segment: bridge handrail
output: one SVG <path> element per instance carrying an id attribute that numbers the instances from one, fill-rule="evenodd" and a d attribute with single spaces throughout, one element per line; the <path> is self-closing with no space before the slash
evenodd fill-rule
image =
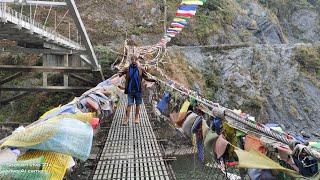
<path id="1" fill-rule="evenodd" d="M 39 23 L 35 21 L 30 17 L 24 15 L 5 5 L 7 4 L 3 3 L 0 3 L 1 4 L 0 9 L 3 12 L 5 12 L 11 15 L 12 16 L 16 17 L 18 19 L 22 20 L 31 24 L 52 34 L 59 38 L 64 40 L 72 44 L 76 44 L 81 47 L 82 45 L 60 34 L 56 31 L 51 28 L 47 27 L 46 26 Z"/>

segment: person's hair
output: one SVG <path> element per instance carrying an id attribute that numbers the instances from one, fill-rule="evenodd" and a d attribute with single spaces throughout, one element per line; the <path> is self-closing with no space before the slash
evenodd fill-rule
<path id="1" fill-rule="evenodd" d="M 136 60 L 138 60 L 140 58 L 136 55 L 132 55 L 130 59 L 131 61 Z"/>
<path id="2" fill-rule="evenodd" d="M 135 56 L 131 56 L 130 60 L 131 59 L 132 60 L 136 60 L 139 59 Z"/>

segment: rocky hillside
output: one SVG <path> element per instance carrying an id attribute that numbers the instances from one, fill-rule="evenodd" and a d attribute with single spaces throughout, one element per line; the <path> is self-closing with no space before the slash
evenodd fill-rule
<path id="1" fill-rule="evenodd" d="M 192 19 L 190 25 L 174 40 L 174 44 L 186 45 L 209 44 L 220 44 L 245 42 L 278 44 L 281 43 L 318 42 L 319 38 L 316 34 L 320 31 L 319 21 L 319 17 L 320 2 L 313 0 L 217 0 L 209 0 L 199 10 L 196 17 Z M 148 44 L 156 42 L 163 33 L 162 23 L 164 10 L 164 5 L 162 0 L 149 0 L 139 1 L 127 0 L 123 1 L 101 0 L 89 1 L 81 0 L 77 0 L 80 12 L 90 34 L 95 44 L 108 44 L 114 42 L 120 43 L 127 37 L 133 36 L 137 40 L 144 44 Z M 167 0 L 168 13 L 167 17 L 169 22 L 173 19 L 176 8 L 180 1 L 172 0 Z"/>
<path id="2" fill-rule="evenodd" d="M 174 79 L 179 80 L 190 87 L 199 86 L 208 97 L 230 108 L 240 108 L 253 114 L 261 122 L 279 122 L 283 127 L 293 131 L 300 131 L 312 126 L 313 132 L 319 132 L 320 118 L 319 106 L 320 102 L 319 96 L 320 72 L 320 48 L 316 45 L 319 41 L 320 19 L 320 2 L 315 0 L 208 0 L 206 4 L 198 11 L 196 16 L 178 37 L 169 44 L 168 62 L 166 71 L 171 74 Z M 163 31 L 164 4 L 162 0 L 126 0 L 122 1 L 106 0 L 76 0 L 78 7 L 94 45 L 99 45 L 100 51 L 102 46 L 107 46 L 117 50 L 126 38 L 132 38 L 141 45 L 155 43 L 161 38 Z M 249 47 L 236 48 L 227 50 L 215 50 L 211 48 L 178 48 L 174 45 L 185 46 L 202 45 L 236 44 L 249 43 Z M 169 22 L 173 19 L 176 8 L 180 1 L 174 0 L 167 0 Z M 104 62 L 105 68 L 115 55 L 105 50 L 102 59 L 109 59 Z M 64 33 L 68 20 L 63 21 L 59 30 Z M 194 74 L 189 78 L 181 78 L 181 74 Z M 197 85 L 193 84 L 192 79 L 199 79 Z M 56 13 L 63 15 L 64 11 L 62 10 Z M 43 18 L 46 16 L 43 10 Z"/>
<path id="3" fill-rule="evenodd" d="M 205 75 L 207 88 L 207 96 L 229 108 L 238 108 L 250 113 L 256 117 L 261 122 L 273 122 L 281 124 L 285 129 L 299 132 L 303 130 L 308 131 L 319 132 L 320 119 L 318 118 L 320 113 L 319 109 L 320 101 L 319 97 L 320 93 L 320 74 L 319 47 L 315 47 L 303 45 L 255 45 L 251 47 L 228 50 L 213 51 L 209 49 L 203 50 L 198 49 L 191 52 L 183 49 L 183 53 L 190 63 L 200 67 Z M 202 63 L 199 62 L 197 57 L 202 57 Z"/>

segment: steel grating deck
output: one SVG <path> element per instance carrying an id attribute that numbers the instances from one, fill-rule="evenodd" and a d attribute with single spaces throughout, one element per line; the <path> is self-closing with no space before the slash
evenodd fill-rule
<path id="1" fill-rule="evenodd" d="M 148 179 L 163 180 L 170 179 L 158 144 L 146 111 L 144 103 L 141 106 L 140 119 L 141 123 L 137 125 L 133 123 L 133 112 L 136 110 L 134 106 L 127 126 L 122 125 L 122 120 L 125 114 L 126 102 L 127 104 L 126 98 L 122 98 L 120 104 L 115 113 L 113 121 L 103 150 L 93 177 L 94 180 L 107 179 Z"/>

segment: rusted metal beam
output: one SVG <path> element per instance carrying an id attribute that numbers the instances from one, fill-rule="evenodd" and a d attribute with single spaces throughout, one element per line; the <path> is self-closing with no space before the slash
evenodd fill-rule
<path id="1" fill-rule="evenodd" d="M 94 85 L 93 81 L 91 81 L 80 76 L 75 74 L 69 74 L 70 76 L 71 77 L 78 80 L 86 83 L 90 85 Z"/>
<path id="2" fill-rule="evenodd" d="M 37 91 L 55 92 L 60 92 L 81 91 L 85 91 L 90 89 L 94 87 L 73 87 L 55 86 L 50 86 L 42 87 L 44 86 L 30 87 L 10 87 L 0 86 L 0 91 L 32 91 L 30 92 Z"/>
<path id="3" fill-rule="evenodd" d="M 43 1 L 27 0 L 19 0 L 21 1 L 15 0 L 1 0 L 0 2 L 5 3 L 13 3 L 19 5 L 29 5 L 46 6 L 64 6 L 68 5 L 64 2 L 59 2 L 61 1 L 56 2 L 52 1 Z"/>
<path id="4" fill-rule="evenodd" d="M 0 71 L 21 72 L 50 72 L 69 73 L 92 73 L 92 69 L 83 67 L 53 67 L 47 66 L 49 67 L 39 66 L 30 66 L 12 65 L 0 65 Z"/>
<path id="5" fill-rule="evenodd" d="M 3 100 L 0 101 L 0 106 L 6 105 L 13 101 L 18 100 L 32 93 L 30 92 L 24 92 L 20 94 L 10 98 Z"/>
<path id="6" fill-rule="evenodd" d="M 24 53 L 29 53 L 46 54 L 54 54 L 59 55 L 72 54 L 76 54 L 81 53 L 81 51 L 71 50 L 63 50 L 47 49 L 33 48 L 29 48 L 14 46 L 1 46 L 0 44 L 0 51 L 7 52 L 12 52 L 17 53 L 15 52 Z"/>
<path id="7" fill-rule="evenodd" d="M 16 73 L 0 81 L 0 85 L 4 84 L 13 80 L 21 76 L 22 74 L 22 72 L 17 72 L 19 73 Z"/>

